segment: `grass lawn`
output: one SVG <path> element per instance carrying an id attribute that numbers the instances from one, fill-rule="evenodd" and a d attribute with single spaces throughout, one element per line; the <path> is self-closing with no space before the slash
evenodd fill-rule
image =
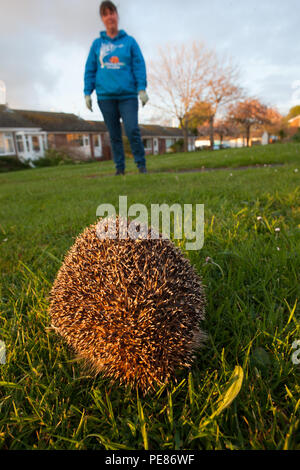
<path id="1" fill-rule="evenodd" d="M 300 143 L 262 147 L 148 157 L 149 175 L 139 175 L 132 160 L 127 161 L 128 174 L 124 177 L 109 176 L 114 173 L 113 162 L 36 169 L 0 174 L 0 194 L 1 206 L 0 235 L 1 274 L 0 339 L 6 344 L 6 365 L 0 365 L 0 449 L 154 449 L 170 450 L 197 449 L 300 449 L 300 367 L 292 362 L 293 342 L 300 339 L 299 297 L 300 293 Z M 110 203 L 118 207 L 119 195 L 128 195 L 128 204 L 143 203 L 150 209 L 152 204 L 205 204 L 205 240 L 203 250 L 184 252 L 201 276 L 206 287 L 207 303 L 207 319 L 203 325 L 209 336 L 206 349 L 200 350 L 191 371 L 178 371 L 177 380 L 144 397 L 138 395 L 136 390 L 109 384 L 107 378 L 84 376 L 81 368 L 64 342 L 49 327 L 47 296 L 66 252 L 83 229 L 96 221 L 96 208 L 103 203 Z M 234 400 L 230 399 L 232 373 L 238 373 L 242 384 Z M 184 169 L 229 167 L 220 171 L 180 173 Z M 281 166 L 233 170 L 236 166 L 282 164 Z M 175 244 L 184 248 L 183 241 L 174 240 Z"/>

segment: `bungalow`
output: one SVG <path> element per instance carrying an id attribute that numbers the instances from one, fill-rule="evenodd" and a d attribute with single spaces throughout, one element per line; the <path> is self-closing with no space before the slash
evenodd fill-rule
<path id="1" fill-rule="evenodd" d="M 20 160 L 26 160 L 30 158 L 34 159 L 44 155 L 44 149 L 47 148 L 47 139 L 46 132 L 38 125 L 27 119 L 14 110 L 10 109 L 5 105 L 0 105 L 0 156 L 18 156 Z"/>
<path id="2" fill-rule="evenodd" d="M 15 155 L 22 161 L 29 160 L 33 161 L 44 156 L 46 148 L 66 148 L 83 159 L 87 158 L 100 159 L 111 158 L 109 153 L 105 152 L 107 145 L 107 131 L 106 127 L 103 123 L 96 128 L 88 122 L 73 114 L 11 109 L 5 105 L 0 105 L 0 157 L 4 155 L 11 156 Z"/>
<path id="3" fill-rule="evenodd" d="M 139 124 L 140 131 L 146 154 L 147 155 L 153 155 L 162 154 L 170 152 L 170 147 L 177 141 L 183 138 L 183 133 L 181 129 L 174 127 L 166 127 L 158 125 L 153 125 Z M 105 123 L 98 121 L 87 121 L 92 125 L 100 132 L 101 129 L 106 128 Z M 189 151 L 195 150 L 195 137 L 190 135 L 189 138 Z M 105 145 L 107 149 L 107 152 L 111 152 L 110 147 L 109 135 L 107 134 L 104 138 Z M 121 125 L 122 129 L 122 136 L 125 138 L 126 134 L 123 122 Z"/>
<path id="4" fill-rule="evenodd" d="M 107 131 L 106 127 L 102 125 L 99 129 L 94 128 L 89 122 L 73 114 L 65 113 L 49 112 L 22 110 L 16 110 L 18 114 L 34 123 L 45 131 L 47 138 L 47 144 L 48 148 L 61 148 L 69 150 L 83 159 L 103 159 L 103 145 Z"/>
<path id="5" fill-rule="evenodd" d="M 246 135 L 226 135 L 224 140 L 217 139 L 218 135 L 216 131 L 214 140 L 215 144 L 215 148 L 220 148 L 221 144 L 225 147 L 238 148 L 245 147 L 247 144 Z M 274 142 L 278 140 L 278 136 L 270 135 L 267 131 L 256 129 L 252 129 L 250 139 L 249 146 L 260 145 L 267 145 Z M 210 148 L 210 140 L 209 135 L 203 135 L 197 138 L 196 143 L 196 147 L 201 148 Z"/>
<path id="6" fill-rule="evenodd" d="M 33 161 L 44 156 L 47 148 L 63 148 L 82 159 L 109 160 L 113 158 L 108 130 L 104 122 L 98 121 L 87 121 L 73 114 L 52 112 L 12 109 L 5 105 L 0 105 L 0 157 L 6 155 L 15 155 L 22 161 L 29 160 Z M 152 154 L 156 155 L 170 152 L 170 147 L 177 141 L 183 138 L 183 130 L 174 127 L 140 124 L 141 135 L 147 155 Z M 188 145 L 189 151 L 195 150 L 195 143 L 196 137 L 190 135 Z M 122 123 L 122 132 L 125 137 L 124 125 Z"/>
<path id="7" fill-rule="evenodd" d="M 158 125 L 143 125 L 145 124 L 139 126 L 141 131 L 141 134 L 145 148 L 146 154 L 154 154 L 152 155 L 162 154 L 170 152 L 170 147 L 177 141 L 183 138 L 183 130 L 175 127 L 162 126 Z M 188 142 L 188 151 L 195 151 L 195 143 L 196 137 L 189 135 Z"/>

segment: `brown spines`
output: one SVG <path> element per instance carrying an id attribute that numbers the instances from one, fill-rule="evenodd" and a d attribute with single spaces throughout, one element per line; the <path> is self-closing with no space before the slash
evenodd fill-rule
<path id="1" fill-rule="evenodd" d="M 52 325 L 76 352 L 78 357 L 87 361 L 95 372 L 127 384 L 138 385 L 143 392 L 147 392 L 155 383 L 162 384 L 172 377 L 176 369 L 191 366 L 195 349 L 201 346 L 205 336 L 198 324 L 204 319 L 205 307 L 205 296 L 201 281 L 195 270 L 181 252 L 170 240 L 159 239 L 151 240 L 149 228 L 148 239 L 100 240 L 97 235 L 97 224 L 89 226 L 78 237 L 66 256 L 54 282 L 50 295 L 50 305 L 49 309 Z"/>

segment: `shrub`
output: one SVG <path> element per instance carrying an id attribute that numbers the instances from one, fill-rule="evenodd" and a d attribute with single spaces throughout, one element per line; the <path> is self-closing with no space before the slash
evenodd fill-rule
<path id="1" fill-rule="evenodd" d="M 179 152 L 183 152 L 184 148 L 184 139 L 178 139 L 173 145 L 169 147 L 169 151 L 176 153 Z"/>
<path id="2" fill-rule="evenodd" d="M 293 142 L 300 143 L 300 128 L 298 128 L 298 130 L 293 136 L 291 140 Z"/>
<path id="3" fill-rule="evenodd" d="M 72 158 L 68 155 L 65 151 L 52 148 L 51 149 L 47 149 L 45 152 L 45 156 L 33 161 L 35 167 L 40 167 L 55 166 L 63 164 L 72 164 L 73 162 Z"/>
<path id="4" fill-rule="evenodd" d="M 13 156 L 1 156 L 0 159 L 0 172 L 6 172 L 13 171 L 22 170 L 30 168 L 30 162 L 28 161 L 23 162 L 15 155 Z"/>

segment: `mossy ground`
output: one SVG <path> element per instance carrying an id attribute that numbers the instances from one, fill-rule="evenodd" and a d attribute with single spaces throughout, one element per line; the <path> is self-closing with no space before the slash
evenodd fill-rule
<path id="1" fill-rule="evenodd" d="M 300 144 L 278 145 L 265 147 L 149 157 L 148 164 L 149 174 L 140 176 L 131 160 L 127 166 L 129 173 L 124 177 L 86 178 L 97 173 L 115 174 L 112 162 L 28 170 L 0 175 L 1 219 L 0 224 L 1 282 L 0 340 L 6 343 L 6 365 L 0 365 L 0 448 L 5 449 L 291 449 L 300 449 L 300 402 L 299 367 L 292 363 L 293 341 L 300 340 L 299 287 L 300 265 Z M 81 231 L 96 220 L 96 208 L 103 203 L 110 203 L 118 207 L 119 195 L 128 195 L 128 204 L 143 203 L 150 209 L 151 204 L 205 204 L 205 242 L 202 250 L 185 252 L 203 278 L 208 300 L 205 328 L 209 334 L 207 347 L 199 353 L 191 372 L 178 371 L 177 384 L 170 384 L 144 398 L 131 389 L 110 385 L 107 380 L 82 375 L 80 365 L 74 361 L 74 355 L 49 327 L 47 296 L 65 254 Z M 228 389 L 230 378 L 237 364 L 242 367 L 244 375 L 241 389 L 233 402 L 216 415 L 218 401 Z M 203 173 L 175 173 L 181 169 L 202 168 L 228 165 L 228 169 Z M 257 164 L 283 163 L 283 166 L 236 170 L 232 167 Z M 184 249 L 184 241 L 174 241 Z"/>

